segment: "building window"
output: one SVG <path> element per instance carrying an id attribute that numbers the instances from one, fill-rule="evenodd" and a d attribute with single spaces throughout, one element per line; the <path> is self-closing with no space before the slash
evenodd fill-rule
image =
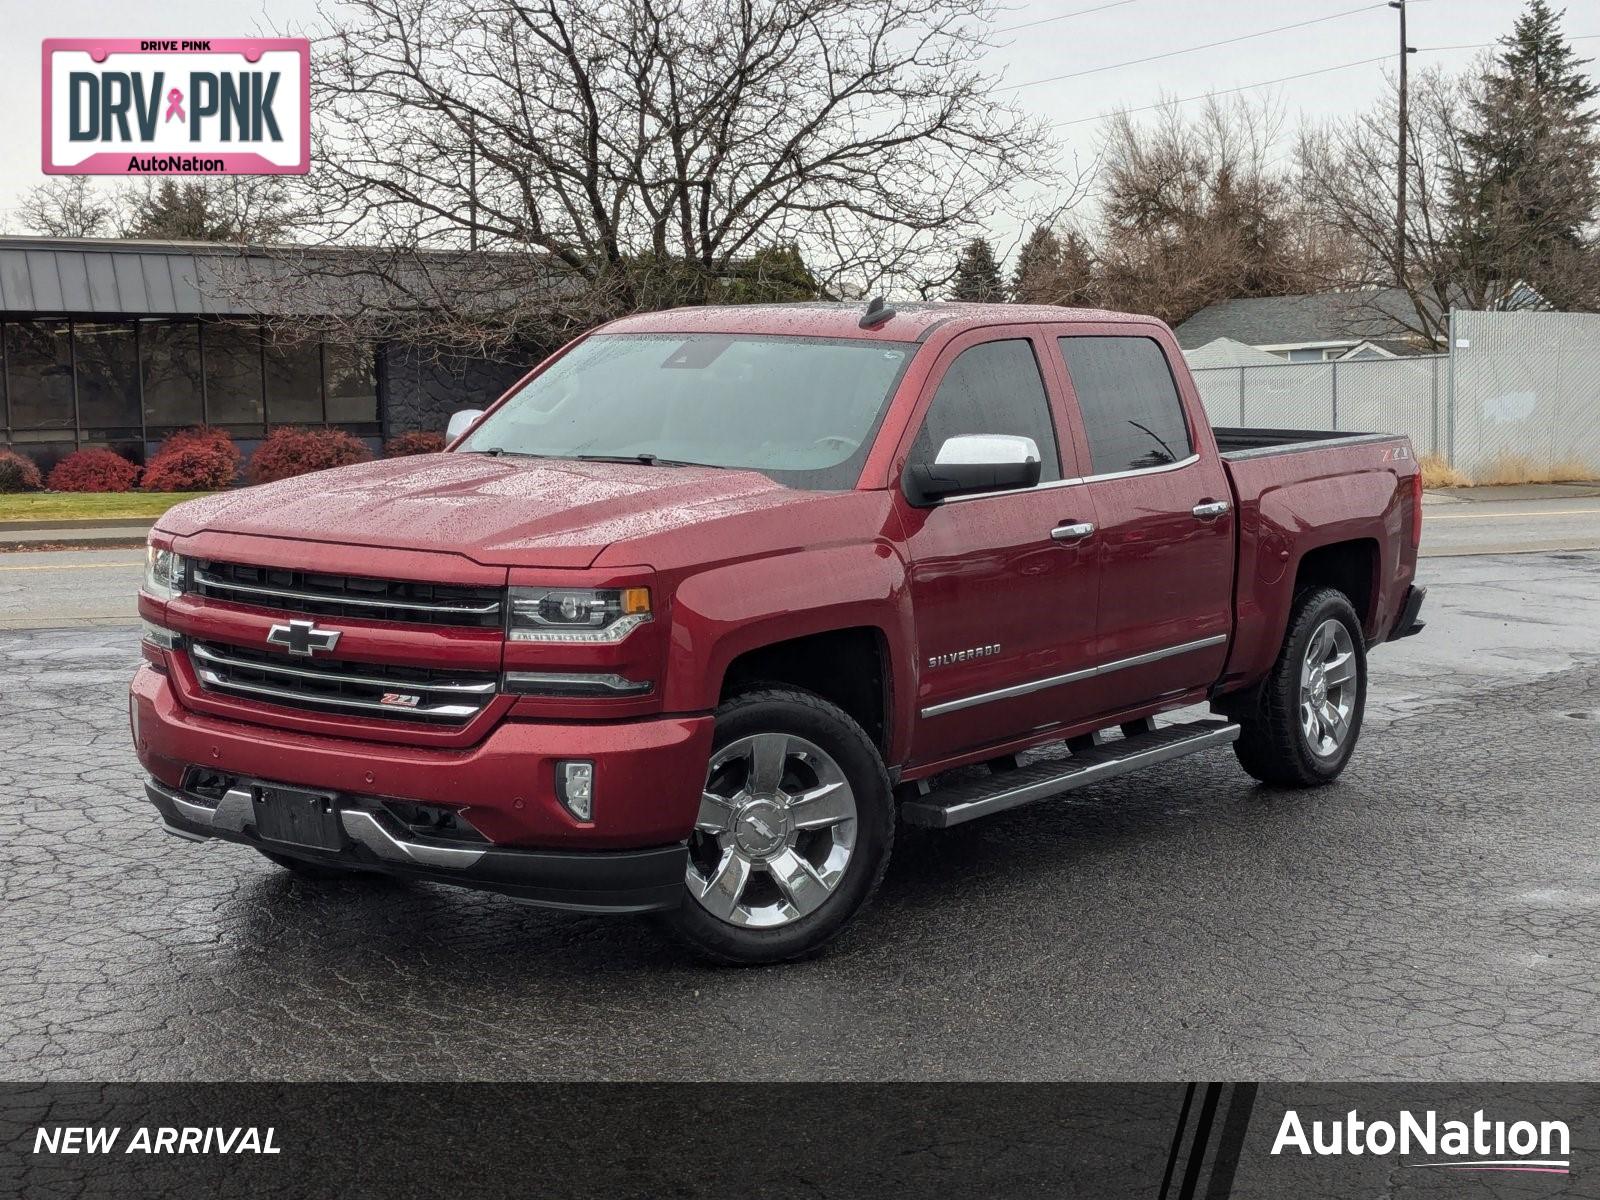
<path id="1" fill-rule="evenodd" d="M 320 343 L 275 344 L 269 340 L 265 347 L 267 421 L 273 425 L 321 425 L 324 421 L 322 362 Z"/>
<path id="2" fill-rule="evenodd" d="M 11 427 L 14 435 L 51 431 L 63 432 L 67 441 L 73 440 L 75 432 L 75 415 L 71 367 L 70 327 L 67 321 L 7 322 L 4 333 Z M 36 436 L 16 440 L 39 441 Z"/>
<path id="3" fill-rule="evenodd" d="M 201 374 L 200 337 L 198 324 L 187 321 L 147 321 L 140 324 L 141 361 L 140 368 L 146 430 L 167 430 L 200 425 L 205 419 Z"/>
<path id="4" fill-rule="evenodd" d="M 227 429 L 236 436 L 261 437 L 264 421 L 261 338 L 258 330 L 252 327 L 224 324 L 207 324 L 203 330 L 203 350 L 207 411 L 210 423 Z"/>
<path id="5" fill-rule="evenodd" d="M 139 439 L 142 425 L 138 399 L 137 358 L 135 326 L 130 322 L 76 322 L 73 326 L 74 350 L 77 376 L 79 421 L 84 439 L 93 441 Z"/>
<path id="6" fill-rule="evenodd" d="M 376 424 L 378 420 L 378 401 L 374 351 L 370 346 L 348 346 L 328 344 L 324 348 L 327 407 L 326 418 L 330 424 Z"/>

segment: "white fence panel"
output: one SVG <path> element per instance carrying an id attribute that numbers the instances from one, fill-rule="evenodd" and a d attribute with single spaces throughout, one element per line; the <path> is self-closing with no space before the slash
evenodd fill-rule
<path id="1" fill-rule="evenodd" d="M 1538 312 L 1457 312 L 1453 314 L 1454 418 L 1453 463 L 1469 474 L 1482 476 L 1507 468 L 1513 474 L 1548 471 L 1567 476 L 1600 473 L 1600 315 Z"/>
<path id="2" fill-rule="evenodd" d="M 1442 447 L 1441 408 L 1445 383 L 1445 356 L 1422 356 L 1410 358 L 1355 360 L 1345 362 L 1205 368 L 1192 372 L 1212 424 L 1268 428 L 1336 429 L 1357 432 L 1395 432 L 1409 435 L 1420 453 L 1428 453 Z"/>
<path id="3" fill-rule="evenodd" d="M 1407 434 L 1420 454 L 1436 453 L 1470 476 L 1482 479 L 1503 471 L 1512 476 L 1545 473 L 1572 478 L 1600 478 L 1600 315 L 1540 312 L 1454 312 L 1451 354 L 1322 363 L 1204 368 L 1193 372 L 1213 424 L 1271 428 L 1313 428 Z"/>

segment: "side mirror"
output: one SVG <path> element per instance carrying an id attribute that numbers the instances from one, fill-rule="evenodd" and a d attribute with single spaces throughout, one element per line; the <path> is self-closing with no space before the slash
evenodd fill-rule
<path id="1" fill-rule="evenodd" d="M 458 411 L 451 415 L 448 422 L 446 434 L 446 444 L 452 443 L 469 429 L 483 414 L 483 409 L 468 409 Z"/>
<path id="2" fill-rule="evenodd" d="M 962 435 L 945 440 L 932 463 L 913 463 L 907 467 L 905 481 L 907 496 L 914 504 L 928 505 L 948 496 L 1032 487 L 1039 482 L 1042 468 L 1039 449 L 1032 438 L 1014 435 Z"/>

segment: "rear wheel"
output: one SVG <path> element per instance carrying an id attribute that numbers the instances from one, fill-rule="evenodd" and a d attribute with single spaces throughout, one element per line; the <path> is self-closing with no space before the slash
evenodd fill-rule
<path id="1" fill-rule="evenodd" d="M 1238 717 L 1243 732 L 1235 745 L 1236 756 L 1249 774 L 1266 783 L 1289 787 L 1311 787 L 1329 783 L 1342 772 L 1355 748 L 1361 730 L 1367 682 L 1364 642 L 1359 620 L 1347 597 L 1336 589 L 1324 588 L 1303 592 L 1295 601 L 1282 651 L 1250 708 Z"/>
<path id="2" fill-rule="evenodd" d="M 803 690 L 772 688 L 742 693 L 721 705 L 696 828 L 691 836 L 684 903 L 667 918 L 678 935 L 707 957 L 729 963 L 762 963 L 796 958 L 815 951 L 838 933 L 871 897 L 887 865 L 895 825 L 887 775 L 877 749 L 859 725 L 837 707 Z"/>

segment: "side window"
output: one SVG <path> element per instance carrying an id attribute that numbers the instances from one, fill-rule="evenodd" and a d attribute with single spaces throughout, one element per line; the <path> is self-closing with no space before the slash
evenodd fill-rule
<path id="1" fill-rule="evenodd" d="M 932 462 L 945 439 L 971 434 L 1005 434 L 1031 437 L 1040 449 L 1042 482 L 1061 479 L 1059 453 L 1045 388 L 1031 343 L 1024 338 L 979 344 L 961 353 L 948 368 L 930 405 L 912 451 L 913 461 Z"/>
<path id="2" fill-rule="evenodd" d="M 1155 341 L 1144 337 L 1084 337 L 1059 338 L 1059 344 L 1079 405 L 1091 454 L 1093 475 L 1152 468 L 1189 458 L 1193 445 L 1175 383 L 1163 351 Z"/>

